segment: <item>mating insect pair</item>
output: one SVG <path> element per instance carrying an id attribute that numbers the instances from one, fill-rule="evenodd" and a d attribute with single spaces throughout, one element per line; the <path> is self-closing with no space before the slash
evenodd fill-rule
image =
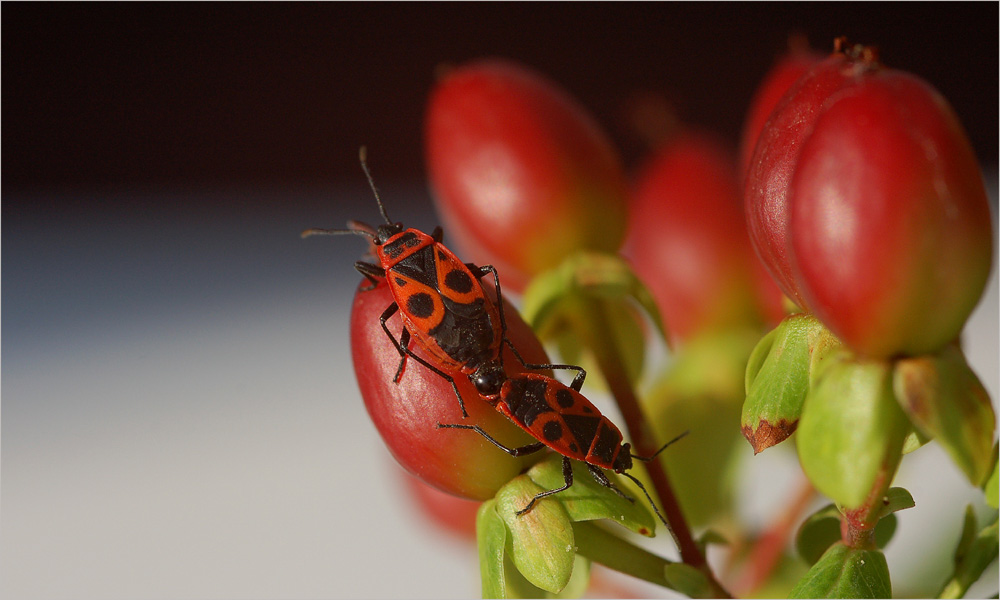
<path id="1" fill-rule="evenodd" d="M 302 236 L 352 234 L 371 238 L 379 264 L 357 261 L 355 268 L 375 286 L 380 276 L 385 278 L 395 301 L 380 315 L 380 325 L 401 356 L 393 382 L 400 382 L 408 356 L 450 383 L 465 417 L 465 402 L 450 371 L 468 376 L 480 396 L 539 442 L 518 448 L 505 447 L 477 425 L 441 424 L 437 427 L 473 430 L 510 455 L 519 456 L 550 448 L 563 455 L 564 487 L 537 494 L 518 514 L 529 511 L 539 499 L 568 489 L 573 483 L 571 459 L 585 462 L 596 481 L 627 498 L 601 470 L 610 469 L 633 480 L 643 491 L 660 520 L 666 523 L 640 482 L 625 471 L 632 467 L 632 460 L 651 460 L 670 443 L 649 457 L 632 456 L 617 427 L 580 393 L 585 376 L 584 369 L 574 365 L 526 363 L 507 337 L 499 278 L 495 268 L 464 263 L 442 244 L 442 231 L 437 227 L 431 235 L 390 221 L 365 161 L 365 148 L 360 149 L 361 164 L 386 224 L 375 227 L 353 222 L 348 229 L 307 229 Z M 569 387 L 541 373 L 526 373 L 508 377 L 503 366 L 501 349 L 505 343 L 527 370 L 569 369 L 578 372 Z M 404 324 L 398 340 L 390 331 L 386 322 L 398 312 Z M 497 301 L 491 300 L 482 287 L 481 279 L 491 273 Z M 414 339 L 433 359 L 436 365 L 414 353 L 409 346 Z"/>

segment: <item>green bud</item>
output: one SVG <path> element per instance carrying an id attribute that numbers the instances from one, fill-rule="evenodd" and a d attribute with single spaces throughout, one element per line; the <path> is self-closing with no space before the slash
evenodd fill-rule
<path id="1" fill-rule="evenodd" d="M 534 483 L 524 474 L 512 480 L 499 490 L 495 498 L 496 511 L 507 526 L 510 556 L 515 567 L 532 585 L 552 593 L 557 593 L 567 585 L 572 574 L 576 552 L 571 522 L 563 506 L 558 502 L 548 498 L 536 502 L 530 511 L 519 515 L 516 513 L 525 508 L 535 495 L 545 490 Z"/>
<path id="2" fill-rule="evenodd" d="M 802 412 L 797 439 L 797 449 L 803 469 L 816 488 L 846 509 L 857 509 L 875 494 L 881 496 L 890 483 L 900 460 L 904 442 L 910 431 L 910 423 L 894 399 L 892 387 L 892 370 L 890 362 L 859 360 L 844 349 L 826 358 L 827 362 L 812 385 Z"/>
<path id="3" fill-rule="evenodd" d="M 796 314 L 788 317 L 761 340 L 751 355 L 746 370 L 746 399 L 742 408 L 741 427 L 744 435 L 754 449 L 755 454 L 782 441 L 791 435 L 798 426 L 803 404 L 809 389 L 811 373 L 820 367 L 828 353 L 840 346 L 840 342 L 813 316 L 806 314 Z"/>

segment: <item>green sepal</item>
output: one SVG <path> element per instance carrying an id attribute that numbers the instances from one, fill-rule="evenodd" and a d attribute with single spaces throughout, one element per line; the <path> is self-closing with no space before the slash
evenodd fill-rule
<path id="1" fill-rule="evenodd" d="M 829 353 L 840 346 L 840 342 L 818 319 L 808 314 L 795 314 L 785 318 L 776 328 L 762 339 L 751 354 L 747 365 L 745 381 L 746 397 L 742 408 L 741 429 L 756 454 L 788 438 L 797 428 L 803 405 L 810 386 L 811 373 L 818 368 Z"/>
<path id="2" fill-rule="evenodd" d="M 843 507 L 849 509 L 859 508 L 871 494 L 877 493 L 876 484 L 888 486 L 899 463 L 904 442 L 910 430 L 910 423 L 894 398 L 892 387 L 892 366 L 889 362 L 858 359 L 844 349 L 826 357 L 826 365 L 816 375 L 803 408 L 797 435 L 797 448 L 801 467 L 815 487 Z"/>
<path id="3" fill-rule="evenodd" d="M 998 538 L 998 525 L 995 514 L 991 524 L 977 532 L 978 527 L 976 518 L 971 506 L 967 506 L 965 514 L 962 533 L 955 551 L 954 559 L 955 569 L 943 588 L 939 598 L 961 598 L 973 583 L 977 581 L 989 565 L 997 559 L 1000 548 L 1000 538 Z"/>
<path id="4" fill-rule="evenodd" d="M 789 594 L 789 598 L 891 598 L 891 584 L 886 560 L 881 551 L 850 548 L 841 542 L 837 542 L 831 546 L 794 587 Z"/>
<path id="5" fill-rule="evenodd" d="M 583 318 L 580 303 L 582 299 L 596 303 L 611 324 L 618 337 L 615 342 L 633 381 L 638 379 L 643 360 L 645 344 L 641 319 L 634 309 L 636 305 L 642 308 L 664 341 L 668 340 L 666 329 L 653 296 L 625 260 L 616 255 L 589 251 L 581 251 L 568 256 L 559 266 L 535 276 L 522 297 L 522 316 L 543 340 L 556 340 L 565 361 L 576 362 L 582 345 L 576 336 L 574 322 Z"/>
<path id="6" fill-rule="evenodd" d="M 810 565 L 815 564 L 829 547 L 841 540 L 841 513 L 835 504 L 830 504 L 813 513 L 803 521 L 796 534 L 795 543 L 798 554 Z M 879 520 L 874 529 L 874 540 L 877 548 L 884 548 L 892 538 L 897 526 L 897 518 L 893 513 L 916 505 L 908 491 L 902 488 L 890 488 L 883 499 L 879 514 Z"/>
<path id="7" fill-rule="evenodd" d="M 986 502 L 994 509 L 1000 508 L 998 498 L 998 447 L 995 443 L 993 451 L 993 464 L 990 476 L 986 480 L 983 485 Z"/>
<path id="8" fill-rule="evenodd" d="M 526 506 L 535 495 L 545 490 L 532 482 L 528 476 L 521 475 L 508 482 L 495 496 L 496 511 L 506 525 L 509 536 L 508 548 L 512 562 L 520 573 L 533 585 L 551 593 L 558 593 L 568 584 L 573 570 L 575 551 L 572 526 L 566 511 L 560 503 L 549 498 L 537 501 L 529 512 L 519 515 L 515 513 Z"/>
<path id="9" fill-rule="evenodd" d="M 989 395 L 975 374 L 968 365 L 960 349 L 953 344 L 933 355 L 900 359 L 896 362 L 893 383 L 897 400 L 916 428 L 926 436 L 937 440 L 973 485 L 980 486 L 989 475 L 993 459 L 993 439 L 996 419 Z"/>
<path id="10" fill-rule="evenodd" d="M 894 487 L 889 489 L 883 497 L 881 502 L 881 506 L 878 513 L 878 518 L 883 519 L 896 512 L 915 507 L 915 502 L 909 491 L 901 487 Z"/>
<path id="11" fill-rule="evenodd" d="M 506 525 L 496 511 L 495 501 L 491 499 L 482 503 L 477 513 L 476 525 L 477 543 L 479 556 L 482 591 L 482 598 L 509 598 L 505 583 L 505 549 L 507 541 L 507 530 Z"/>
<path id="12" fill-rule="evenodd" d="M 609 479 L 626 494 L 634 497 L 635 502 L 630 502 L 595 480 L 584 463 L 575 460 L 571 462 L 574 475 L 574 483 L 570 488 L 549 497 L 562 505 L 571 521 L 575 522 L 602 519 L 609 519 L 636 533 L 650 537 L 654 536 L 656 521 L 651 512 L 645 504 L 645 497 L 640 494 L 636 499 L 633 494 L 613 472 L 604 471 Z M 526 475 L 542 489 L 555 489 L 563 486 L 562 457 L 558 455 L 552 455 L 530 468 Z"/>

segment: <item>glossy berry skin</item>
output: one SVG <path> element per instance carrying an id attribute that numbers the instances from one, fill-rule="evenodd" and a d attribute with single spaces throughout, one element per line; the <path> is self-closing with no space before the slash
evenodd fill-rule
<path id="1" fill-rule="evenodd" d="M 627 183 L 617 152 L 595 121 L 576 101 L 550 81 L 521 65 L 501 60 L 481 60 L 451 70 L 437 83 L 430 97 L 425 120 L 425 144 L 430 183 L 439 213 L 464 254 L 476 262 L 493 264 L 503 275 L 505 287 L 520 292 L 532 277 L 559 264 L 568 255 L 578 250 L 617 251 L 624 237 L 627 214 Z"/>
<path id="2" fill-rule="evenodd" d="M 464 422 L 479 424 L 504 442 L 516 446 L 534 441 L 478 397 L 477 389 L 467 377 L 456 377 L 455 382 L 466 401 L 469 417 L 464 419 L 449 382 L 427 369 L 413 367 L 397 384 L 392 382 L 399 363 L 399 353 L 380 327 L 379 317 L 393 298 L 385 279 L 378 279 L 374 289 L 363 291 L 367 282 L 360 285 L 354 299 L 351 317 L 351 349 L 356 378 L 369 415 L 391 453 L 403 467 L 426 482 L 446 492 L 469 499 L 484 500 L 492 497 L 500 487 L 540 457 L 511 458 L 477 436 L 453 436 L 436 428 L 438 423 Z M 546 362 L 547 358 L 536 337 L 512 308 L 507 311 L 508 334 L 525 359 Z M 504 364 L 511 373 L 519 372 L 520 364 L 509 350 L 504 349 Z M 387 321 L 387 325 L 397 336 L 401 325 L 397 314 Z M 423 347 L 416 345 L 412 350 L 424 359 L 432 359 Z"/>
<path id="3" fill-rule="evenodd" d="M 744 187 L 745 209 L 750 238 L 758 254 L 784 293 L 802 309 L 809 309 L 793 273 L 791 239 L 789 235 L 790 212 L 789 187 L 803 141 L 807 137 L 827 98 L 855 76 L 875 67 L 862 61 L 855 61 L 839 51 L 819 63 L 791 87 L 769 117 L 758 139 L 749 165 Z"/>
<path id="4" fill-rule="evenodd" d="M 811 51 L 807 48 L 794 48 L 777 62 L 767 74 L 759 85 L 751 101 L 742 132 L 739 151 L 739 169 L 741 186 L 745 179 L 756 144 L 766 122 L 783 97 L 791 87 L 824 57 Z"/>
<path id="5" fill-rule="evenodd" d="M 624 252 L 654 297 L 668 328 L 672 345 L 676 346 L 702 332 L 749 326 L 780 320 L 782 314 L 781 295 L 750 246 L 732 151 L 713 136 L 693 129 L 674 136 L 659 148 L 638 173 L 630 211 L 630 224 Z"/>
<path id="6" fill-rule="evenodd" d="M 888 68 L 863 73 L 829 97 L 802 144 L 791 185 L 791 234 L 799 287 L 812 310 L 838 337 L 858 353 L 874 357 L 933 353 L 957 337 L 985 287 L 991 264 L 993 238 L 988 201 L 978 163 L 958 118 L 937 91 L 915 76 Z"/>

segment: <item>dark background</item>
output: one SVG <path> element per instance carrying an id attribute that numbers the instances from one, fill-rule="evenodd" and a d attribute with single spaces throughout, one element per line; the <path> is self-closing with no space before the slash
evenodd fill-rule
<path id="1" fill-rule="evenodd" d="M 997 162 L 998 92 L 997 3 L 599 4 L 395 3 L 270 4 L 3 3 L 2 68 L 2 191 L 58 192 L 295 184 L 321 185 L 338 180 L 358 180 L 357 147 L 367 143 L 379 178 L 423 181 L 422 115 L 436 66 L 488 55 L 506 56 L 536 68 L 566 88 L 597 116 L 633 166 L 643 149 L 622 124 L 623 104 L 638 91 L 656 91 L 669 97 L 684 120 L 713 129 L 735 143 L 750 96 L 793 32 L 804 33 L 815 48 L 829 49 L 836 35 L 879 46 L 884 63 L 922 76 L 943 92 L 959 114 L 986 168 Z M 5 197 L 4 212 L 24 202 Z"/>

